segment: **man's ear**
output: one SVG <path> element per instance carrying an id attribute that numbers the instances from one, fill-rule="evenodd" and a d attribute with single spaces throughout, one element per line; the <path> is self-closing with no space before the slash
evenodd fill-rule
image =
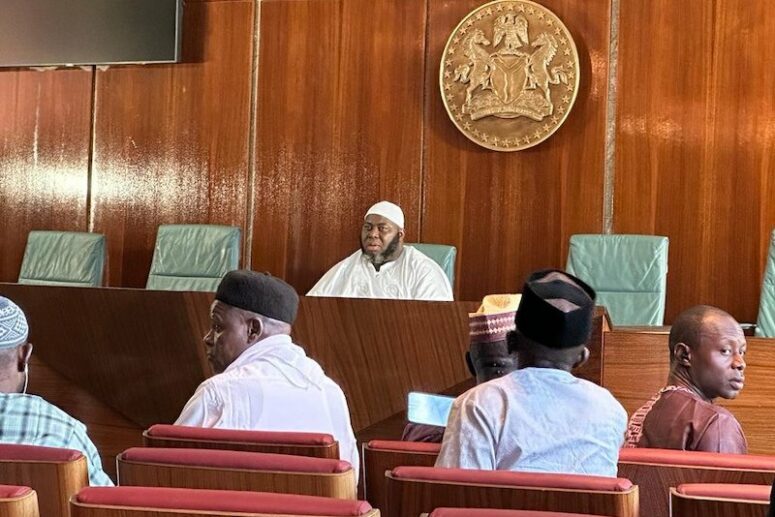
<path id="1" fill-rule="evenodd" d="M 17 356 L 17 368 L 19 372 L 23 372 L 30 359 L 32 352 L 34 346 L 30 343 L 26 343 L 18 347 Z"/>
<path id="2" fill-rule="evenodd" d="M 257 317 L 251 317 L 248 321 L 248 340 L 251 344 L 256 342 L 263 332 L 263 322 Z"/>
<path id="3" fill-rule="evenodd" d="M 582 349 L 578 356 L 576 361 L 573 365 L 572 370 L 579 367 L 586 363 L 589 358 L 590 354 L 589 350 L 585 345 Z"/>
<path id="4" fill-rule="evenodd" d="M 688 368 L 691 367 L 691 349 L 686 343 L 680 342 L 675 344 L 673 353 L 676 363 Z"/>
<path id="5" fill-rule="evenodd" d="M 471 357 L 469 350 L 465 354 L 465 360 L 469 371 L 473 377 L 476 377 L 476 373 Z"/>

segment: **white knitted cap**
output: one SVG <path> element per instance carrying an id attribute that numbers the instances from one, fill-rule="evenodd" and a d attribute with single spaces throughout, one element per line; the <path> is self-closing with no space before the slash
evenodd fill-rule
<path id="1" fill-rule="evenodd" d="M 397 205 L 388 201 L 380 201 L 372 206 L 367 212 L 364 219 L 369 215 L 378 215 L 388 219 L 397 225 L 400 229 L 404 229 L 404 215 L 402 209 Z"/>

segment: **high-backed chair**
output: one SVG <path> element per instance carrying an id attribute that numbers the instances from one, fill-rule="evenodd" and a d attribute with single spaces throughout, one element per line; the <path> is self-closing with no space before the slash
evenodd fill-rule
<path id="1" fill-rule="evenodd" d="M 664 318 L 668 264 L 668 237 L 640 235 L 573 235 L 570 239 L 570 246 L 566 270 L 592 286 L 597 291 L 597 304 L 606 306 L 614 325 L 662 325 Z"/>
<path id="2" fill-rule="evenodd" d="M 386 472 L 400 466 L 434 466 L 441 444 L 431 443 L 384 440 L 372 440 L 363 445 L 362 455 L 364 466 L 364 497 L 377 508 L 384 510 L 386 506 L 387 498 L 386 494 L 387 484 Z"/>
<path id="3" fill-rule="evenodd" d="M 223 450 L 146 448 L 130 448 L 117 457 L 118 477 L 121 486 L 147 486 L 212 489 L 217 490 L 245 490 L 308 495 L 346 499 L 356 499 L 356 481 L 353 468 L 348 461 L 287 455 Z"/>
<path id="4" fill-rule="evenodd" d="M 215 291 L 220 280 L 227 272 L 238 268 L 240 252 L 240 229 L 236 227 L 211 225 L 160 225 L 158 231 L 151 267 L 147 284 L 147 289 L 186 291 Z"/>
<path id="5" fill-rule="evenodd" d="M 105 257 L 105 238 L 103 234 L 80 232 L 50 231 L 33 231 L 29 233 L 18 281 L 23 284 L 94 287 L 102 285 Z"/>
<path id="6" fill-rule="evenodd" d="M 0 517 L 40 517 L 36 492 L 30 488 L 25 486 L 5 485 L 0 485 Z"/>
<path id="7" fill-rule="evenodd" d="M 300 516 L 321 517 L 357 516 L 362 517 L 379 517 L 380 513 L 364 501 L 345 500 L 317 497 L 255 492 L 206 490 L 148 487 L 92 487 L 84 489 L 73 497 L 70 504 L 72 517 L 201 517 L 205 516 L 256 517 L 296 517 Z"/>
<path id="8" fill-rule="evenodd" d="M 451 285 L 454 289 L 455 269 L 455 263 L 457 251 L 454 246 L 437 244 L 417 243 L 406 243 L 406 245 L 413 247 L 435 261 L 440 266 L 447 276 Z"/>
<path id="9" fill-rule="evenodd" d="M 145 447 L 218 449 L 293 455 L 334 459 L 339 459 L 338 443 L 331 434 L 318 433 L 236 430 L 160 424 L 155 424 L 142 433 Z"/>
<path id="10" fill-rule="evenodd" d="M 638 517 L 638 488 L 627 479 L 577 475 L 437 468 L 427 467 L 397 467 L 388 473 L 387 505 L 383 512 L 390 517 L 401 517 L 417 515 L 444 506 L 483 508 L 533 510 L 585 513 L 615 517 Z"/>
<path id="11" fill-rule="evenodd" d="M 671 510 L 671 517 L 767 517 L 769 508 L 771 486 L 767 485 L 706 484 L 684 484 L 670 490 Z"/>
<path id="12" fill-rule="evenodd" d="M 70 497 L 88 484 L 87 460 L 79 451 L 57 448 L 12 444 L 0 444 L 0 483 L 29 486 L 36 491 L 40 515 L 47 517 L 64 517 L 68 515 L 68 502 Z"/>
<path id="13" fill-rule="evenodd" d="M 766 267 L 761 290 L 759 311 L 757 320 L 756 335 L 764 337 L 775 337 L 775 230 L 772 231 Z"/>
<path id="14" fill-rule="evenodd" d="M 618 476 L 631 480 L 635 484 L 639 486 L 641 497 L 641 515 L 652 517 L 669 517 L 670 488 L 686 483 L 723 483 L 771 485 L 775 477 L 775 456 L 746 455 L 642 448 L 625 448 L 620 451 L 618 466 Z"/>
<path id="15" fill-rule="evenodd" d="M 423 516 L 436 517 L 590 517 L 592 514 L 583 514 L 559 512 L 551 512 L 527 510 L 494 509 L 488 508 L 484 509 L 464 508 L 438 508 L 429 514 L 423 514 Z"/>

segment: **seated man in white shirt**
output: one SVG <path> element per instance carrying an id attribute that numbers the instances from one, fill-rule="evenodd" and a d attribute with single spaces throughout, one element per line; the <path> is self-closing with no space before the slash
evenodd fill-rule
<path id="1" fill-rule="evenodd" d="M 303 349 L 292 342 L 290 334 L 298 309 L 298 295 L 290 285 L 270 275 L 246 270 L 228 272 L 219 284 L 210 312 L 212 327 L 204 339 L 208 359 L 216 375 L 202 382 L 184 408 L 175 424 L 182 425 L 234 429 L 329 433 L 339 442 L 340 458 L 351 462 L 357 476 L 359 463 L 356 443 L 345 396 L 339 386 L 325 374 L 317 362 L 307 357 Z"/>
<path id="2" fill-rule="evenodd" d="M 404 215 L 400 207 L 386 200 L 372 206 L 366 214 L 360 236 L 361 248 L 331 268 L 306 295 L 311 296 L 406 299 L 423 300 L 452 301 L 453 297 L 450 282 L 441 267 L 421 252 L 410 246 L 404 246 Z"/>
<path id="3" fill-rule="evenodd" d="M 595 292 L 579 279 L 558 270 L 546 270 L 533 273 L 525 284 L 516 317 L 517 330 L 508 334 L 509 347 L 517 353 L 517 370 L 505 376 L 480 385 L 461 395 L 454 403 L 436 466 L 441 467 L 585 474 L 616 477 L 619 452 L 627 425 L 627 412 L 606 389 L 570 374 L 572 369 L 584 363 L 590 354 L 586 346 L 591 332 Z"/>

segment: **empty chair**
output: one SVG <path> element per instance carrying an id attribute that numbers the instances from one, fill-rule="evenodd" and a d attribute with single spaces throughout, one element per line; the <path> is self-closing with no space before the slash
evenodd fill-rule
<path id="1" fill-rule="evenodd" d="M 386 497 L 387 481 L 385 473 L 399 466 L 434 466 L 435 462 L 440 450 L 441 444 L 435 443 L 430 443 L 386 440 L 372 440 L 363 446 L 364 497 L 377 508 L 386 509 Z"/>
<path id="2" fill-rule="evenodd" d="M 671 517 L 767 517 L 769 506 L 771 486 L 767 485 L 706 484 L 683 484 L 670 490 L 671 510 Z"/>
<path id="3" fill-rule="evenodd" d="M 629 479 L 638 486 L 642 495 L 640 505 L 642 515 L 652 517 L 669 517 L 670 488 L 685 483 L 714 483 L 771 484 L 775 476 L 775 456 L 746 455 L 691 451 L 639 448 L 626 448 L 621 450 L 618 463 L 618 476 Z"/>
<path id="4" fill-rule="evenodd" d="M 118 455 L 117 462 L 119 484 L 123 486 L 149 486 L 227 490 L 247 490 L 320 496 L 344 499 L 356 499 L 356 481 L 352 467 L 349 462 L 336 459 L 328 459 L 276 454 L 221 450 L 167 448 L 131 448 Z"/>
<path id="5" fill-rule="evenodd" d="M 536 510 L 572 513 L 585 513 L 615 517 L 636 517 L 638 513 L 638 488 L 627 479 L 580 475 L 476 470 L 401 466 L 387 473 L 387 506 L 383 511 L 387 516 L 400 517 L 416 515 L 444 506 L 505 509 Z"/>
<path id="6" fill-rule="evenodd" d="M 664 318 L 668 264 L 668 238 L 660 236 L 636 235 L 573 235 L 570 239 L 570 246 L 566 270 L 589 284 L 597 293 L 597 304 L 607 307 L 614 325 L 662 325 Z"/>
<path id="7" fill-rule="evenodd" d="M 451 286 L 454 288 L 455 271 L 455 263 L 457 251 L 455 246 L 437 244 L 415 243 L 406 243 L 405 245 L 413 247 L 435 261 L 442 269 L 448 278 Z"/>
<path id="8" fill-rule="evenodd" d="M 36 492 L 30 488 L 25 486 L 5 485 L 0 485 L 0 517 L 39 517 L 39 511 Z"/>
<path id="9" fill-rule="evenodd" d="M 215 291 L 220 280 L 227 272 L 238 268 L 240 252 L 240 229 L 236 227 L 211 225 L 160 225 L 158 231 L 151 267 L 147 284 L 147 289 L 186 291 Z"/>
<path id="10" fill-rule="evenodd" d="M 29 233 L 18 281 L 23 284 L 94 287 L 102 285 L 105 257 L 105 235 L 94 233 L 54 231 L 32 231 Z"/>
<path id="11" fill-rule="evenodd" d="M 592 514 L 583 514 L 559 512 L 552 512 L 525 510 L 492 509 L 488 508 L 484 509 L 464 508 L 438 508 L 429 514 L 429 517 L 590 517 Z"/>
<path id="12" fill-rule="evenodd" d="M 147 487 L 92 487 L 81 490 L 71 501 L 71 517 L 180 517 L 225 516 L 258 517 L 287 516 L 336 517 L 343 516 L 377 517 L 381 514 L 364 501 L 354 501 L 317 497 L 256 492 L 205 490 Z"/>
<path id="13" fill-rule="evenodd" d="M 756 328 L 756 335 L 764 337 L 775 337 L 775 230 L 773 230 L 770 241 L 769 250 L 762 286 L 760 298 L 760 304 Z"/>
<path id="14" fill-rule="evenodd" d="M 0 444 L 0 483 L 29 486 L 36 491 L 40 515 L 47 517 L 68 516 L 68 502 L 70 497 L 88 484 L 87 460 L 79 451 L 49 447 L 9 444 Z"/>
<path id="15" fill-rule="evenodd" d="M 331 434 L 319 433 L 236 430 L 173 425 L 157 424 L 143 432 L 143 439 L 145 447 L 221 449 L 295 455 L 322 458 L 339 459 L 338 443 Z"/>

